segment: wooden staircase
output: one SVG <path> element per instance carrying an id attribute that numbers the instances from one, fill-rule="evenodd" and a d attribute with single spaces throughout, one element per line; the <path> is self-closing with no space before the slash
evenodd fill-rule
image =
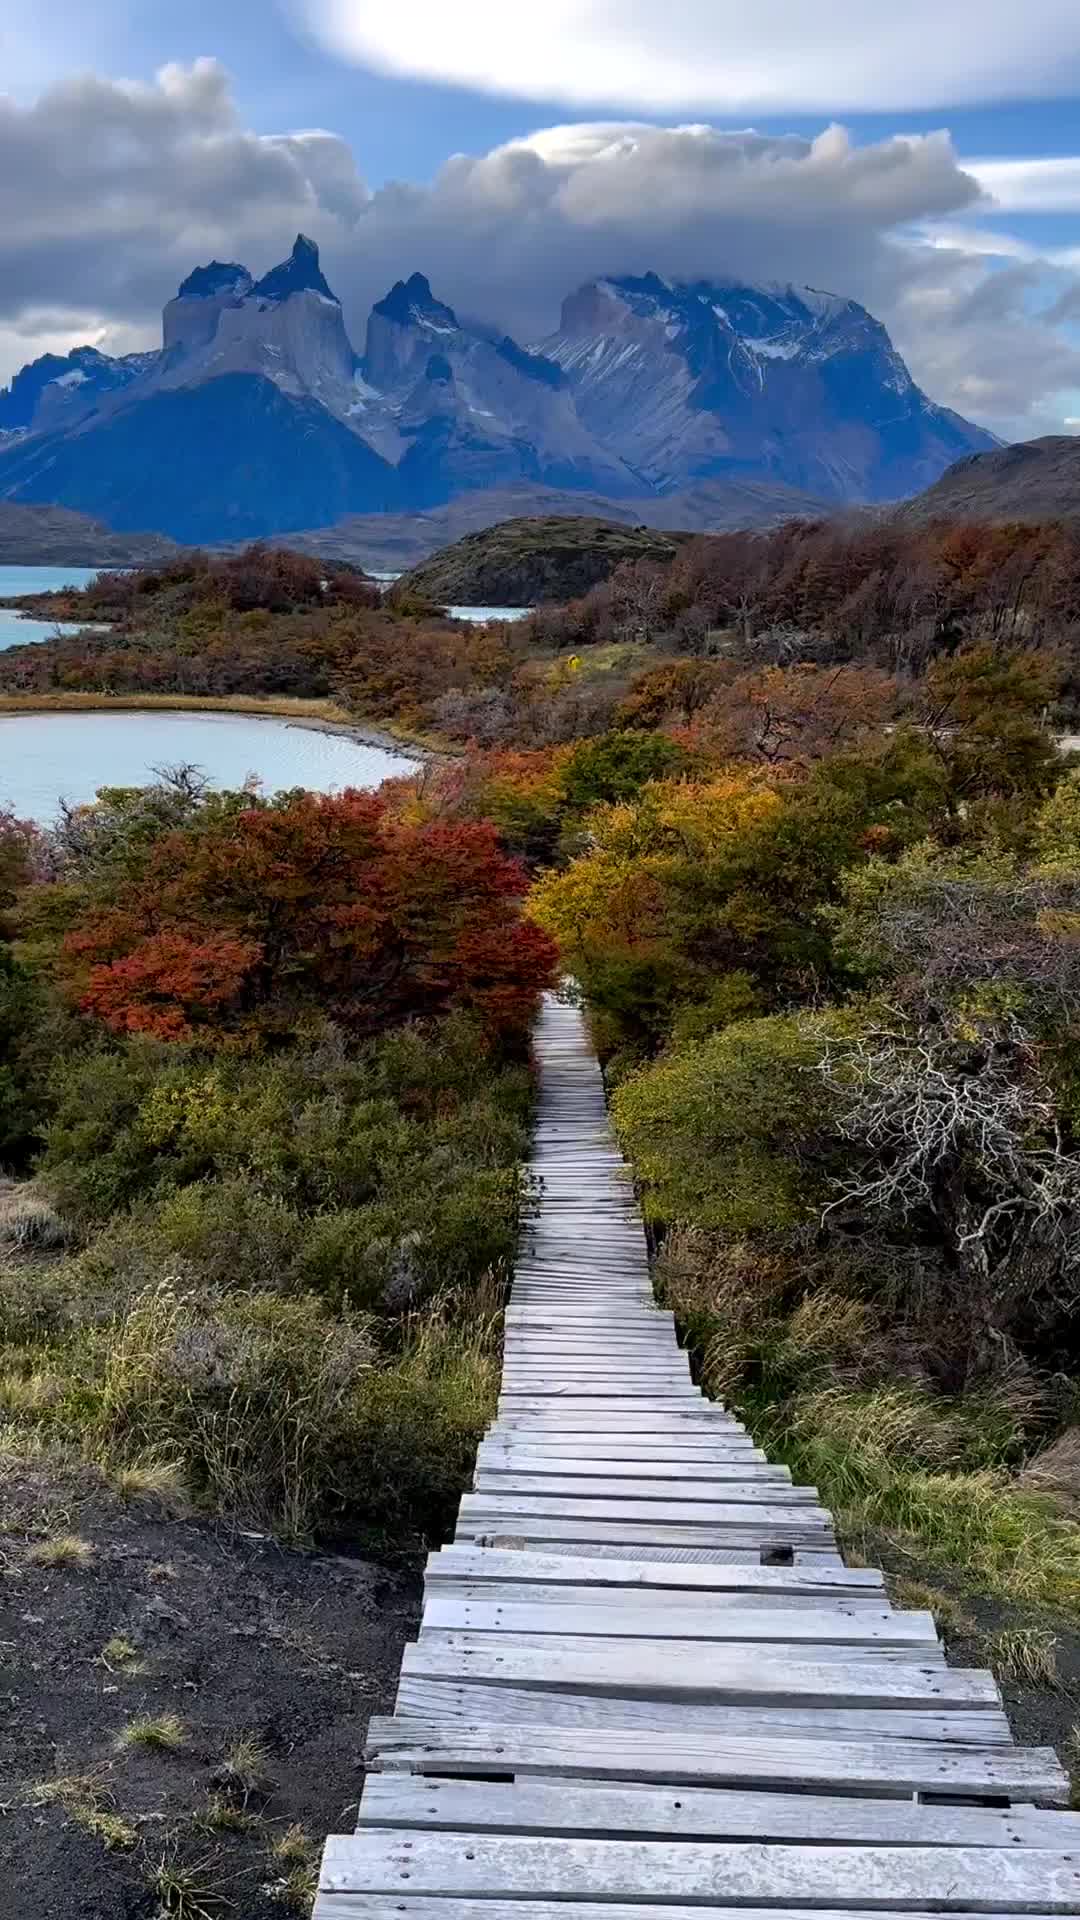
<path id="1" fill-rule="evenodd" d="M 357 1834 L 329 1839 L 315 1920 L 632 1920 L 680 1920 L 686 1911 L 752 1909 L 764 1920 L 795 1914 L 1080 1914 L 1080 1815 L 1064 1812 L 1069 1786 L 1053 1751 L 1015 1746 L 992 1675 L 947 1667 L 930 1614 L 891 1607 L 880 1571 L 844 1566 L 827 1512 L 756 1448 L 740 1423 L 696 1391 L 669 1315 L 654 1306 L 643 1226 L 607 1118 L 601 1077 L 579 1012 L 549 997 L 535 1036 L 541 1088 L 531 1169 L 540 1195 L 522 1246 L 508 1311 L 499 1416 L 482 1443 L 453 1544 L 429 1556 L 420 1639 L 405 1652 L 395 1715 L 373 1721 Z"/>

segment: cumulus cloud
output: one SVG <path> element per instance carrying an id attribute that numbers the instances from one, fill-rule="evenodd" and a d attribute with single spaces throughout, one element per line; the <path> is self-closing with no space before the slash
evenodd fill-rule
<path id="1" fill-rule="evenodd" d="M 239 259 L 258 273 L 283 256 L 299 227 L 317 239 L 358 347 L 369 307 L 396 278 L 424 270 L 442 297 L 531 343 L 555 326 L 562 297 L 592 276 L 654 270 L 670 278 L 740 278 L 802 282 L 850 294 L 882 318 L 928 392 L 1006 432 L 1042 431 L 1077 407 L 1054 396 L 1080 387 L 1080 354 L 1067 336 L 1079 280 L 1067 267 L 978 224 L 990 203 L 985 184 L 961 167 L 947 135 L 899 136 L 859 147 L 837 126 L 815 138 L 607 121 L 547 128 L 482 155 L 452 157 L 431 183 L 365 188 L 348 144 L 325 130 L 259 136 L 242 125 L 220 65 L 202 60 L 189 68 L 167 68 L 148 86 L 79 77 L 24 107 L 0 101 L 0 377 L 31 356 L 32 346 L 99 339 L 110 351 L 156 341 L 160 308 L 192 266 L 213 257 Z"/>
<path id="2" fill-rule="evenodd" d="M 1072 0 L 948 0 L 908 0 L 903 7 L 886 7 L 869 0 L 753 0 L 550 0 L 541 8 L 508 5 L 506 0 L 410 0 L 409 6 L 374 6 L 370 0 L 286 0 L 289 9 L 314 36 L 338 55 L 387 71 L 520 98 L 608 104 L 660 112 L 691 107 L 726 112 L 914 107 L 1006 97 L 1065 96 L 1080 75 L 1080 13 Z"/>
<path id="3" fill-rule="evenodd" d="M 151 322 L 162 304 L 163 291 L 198 259 L 242 248 L 261 258 L 281 250 L 299 226 L 346 232 L 366 206 L 368 198 L 346 143 L 325 132 L 261 137 L 242 127 L 230 97 L 228 77 L 218 63 L 205 58 L 188 67 L 166 66 L 152 84 L 125 83 L 84 74 L 52 87 L 27 107 L 0 96 L 0 323 L 33 306 L 97 314 L 103 323 Z"/>

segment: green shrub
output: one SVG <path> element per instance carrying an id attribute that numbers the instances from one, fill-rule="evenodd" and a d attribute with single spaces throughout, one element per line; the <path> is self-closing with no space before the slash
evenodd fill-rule
<path id="1" fill-rule="evenodd" d="M 813 1069 L 820 1052 L 823 1019 L 778 1016 L 733 1024 L 700 1044 L 670 1053 L 621 1084 L 611 1104 L 616 1127 L 644 1185 L 646 1210 L 654 1218 L 723 1228 L 735 1234 L 783 1227 L 808 1218 L 821 1191 L 829 1140 L 829 1114 L 826 1093 Z"/>

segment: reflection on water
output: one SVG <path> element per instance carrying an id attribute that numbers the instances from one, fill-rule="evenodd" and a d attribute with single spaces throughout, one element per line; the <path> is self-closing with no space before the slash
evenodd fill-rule
<path id="1" fill-rule="evenodd" d="M 75 805 L 90 801 L 101 786 L 146 786 L 161 768 L 186 763 L 197 765 L 215 787 L 239 789 L 250 775 L 257 776 L 265 793 L 298 786 L 328 792 L 348 787 L 373 788 L 389 777 L 409 772 L 416 764 L 397 754 L 285 721 L 226 714 L 153 712 L 101 713 L 0 714 L 0 807 L 11 806 L 17 816 L 47 822 L 57 817 L 61 798 Z"/>

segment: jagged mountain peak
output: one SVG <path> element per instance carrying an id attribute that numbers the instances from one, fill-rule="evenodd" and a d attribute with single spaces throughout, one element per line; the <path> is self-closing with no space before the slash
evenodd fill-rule
<path id="1" fill-rule="evenodd" d="M 407 281 L 398 280 L 383 299 L 373 307 L 373 314 L 400 326 L 426 326 L 439 331 L 458 330 L 458 319 L 453 309 L 435 297 L 428 279 L 422 273 L 414 272 Z"/>
<path id="2" fill-rule="evenodd" d="M 253 288 L 253 277 L 245 267 L 235 262 L 221 262 L 215 259 L 206 265 L 195 268 L 179 286 L 177 299 L 209 299 L 231 294 L 243 299 Z"/>
<path id="3" fill-rule="evenodd" d="M 296 293 L 309 291 L 340 304 L 321 271 L 319 249 L 316 243 L 302 233 L 298 233 L 289 258 L 272 269 L 251 288 L 253 296 L 273 300 L 284 300 Z"/>

